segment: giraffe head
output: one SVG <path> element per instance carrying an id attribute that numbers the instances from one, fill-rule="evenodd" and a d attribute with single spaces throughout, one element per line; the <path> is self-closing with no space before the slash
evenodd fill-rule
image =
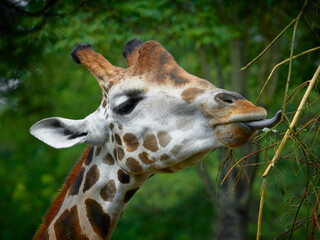
<path id="1" fill-rule="evenodd" d="M 137 174 L 147 172 L 168 172 L 177 170 L 191 165 L 202 158 L 210 151 L 220 146 L 226 146 L 232 148 L 240 146 L 249 140 L 255 132 L 255 123 L 261 123 L 259 127 L 266 124 L 263 120 L 267 114 L 264 108 L 255 106 L 237 93 L 217 88 L 207 81 L 190 74 L 183 70 L 175 61 L 171 54 L 155 41 L 142 42 L 137 40 L 132 40 L 126 44 L 123 54 L 126 58 L 129 67 L 125 69 L 114 66 L 100 54 L 94 51 L 89 44 L 79 44 L 73 49 L 71 56 L 76 63 L 82 63 L 96 78 L 102 90 L 102 101 L 97 110 L 82 120 L 73 120 L 55 117 L 42 120 L 32 126 L 31 132 L 35 137 L 56 148 L 65 148 L 84 142 L 106 149 L 111 155 L 126 172 Z"/>

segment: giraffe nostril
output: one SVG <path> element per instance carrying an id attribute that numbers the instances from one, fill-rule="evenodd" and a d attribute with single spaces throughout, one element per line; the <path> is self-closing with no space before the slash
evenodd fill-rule
<path id="1" fill-rule="evenodd" d="M 230 98 L 226 98 L 221 100 L 227 103 L 233 103 L 234 101 L 234 100 Z"/>
<path id="2" fill-rule="evenodd" d="M 234 103 L 237 99 L 239 99 L 238 97 L 228 93 L 220 93 L 215 96 L 215 100 L 218 102 L 227 103 L 225 104 L 230 104 Z"/>

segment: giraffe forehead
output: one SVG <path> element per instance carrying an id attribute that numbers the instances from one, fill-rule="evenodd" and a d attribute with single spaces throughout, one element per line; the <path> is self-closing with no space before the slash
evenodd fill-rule
<path id="1" fill-rule="evenodd" d="M 158 93 L 165 93 L 170 95 L 174 95 L 185 100 L 185 101 L 189 103 L 195 98 L 199 95 L 203 94 L 207 90 L 217 89 L 216 87 L 206 80 L 197 77 L 193 75 L 188 73 L 181 68 L 177 65 L 174 67 L 165 65 L 163 68 L 158 69 L 155 71 L 146 72 L 139 75 L 132 73 L 132 69 L 127 70 L 123 76 L 117 81 L 117 84 L 112 84 L 106 83 L 103 89 L 104 92 L 108 92 L 110 97 L 113 99 L 120 95 L 126 94 L 128 92 L 137 92 L 139 91 L 145 94 L 149 92 Z"/>

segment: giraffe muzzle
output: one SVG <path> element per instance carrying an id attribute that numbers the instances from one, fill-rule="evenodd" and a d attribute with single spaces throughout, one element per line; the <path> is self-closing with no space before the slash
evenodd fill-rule
<path id="1" fill-rule="evenodd" d="M 270 128 L 274 126 L 278 123 L 279 123 L 281 119 L 282 112 L 280 109 L 275 115 L 273 118 L 261 120 L 255 121 L 244 122 L 249 128 L 253 130 L 257 130 L 265 128 Z"/>

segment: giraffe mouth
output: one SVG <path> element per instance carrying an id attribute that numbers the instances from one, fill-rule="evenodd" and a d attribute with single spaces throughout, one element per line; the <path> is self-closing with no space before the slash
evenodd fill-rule
<path id="1" fill-rule="evenodd" d="M 214 128 L 215 135 L 220 142 L 224 145 L 228 147 L 233 148 L 238 147 L 244 144 L 254 135 L 255 131 L 267 127 L 269 128 L 274 126 L 280 122 L 282 112 L 278 111 L 273 118 L 267 119 L 263 119 L 262 115 L 258 116 L 258 115 L 255 116 L 251 115 L 250 117 L 246 116 L 237 116 L 233 117 L 239 119 L 233 119 L 233 121 L 228 123 L 215 125 Z"/>
<path id="2" fill-rule="evenodd" d="M 241 122 L 243 123 L 251 129 L 253 130 L 257 130 L 265 128 L 270 128 L 274 126 L 278 123 L 279 123 L 281 119 L 282 112 L 280 109 L 275 115 L 273 118 L 260 120 L 250 121 Z"/>
<path id="3" fill-rule="evenodd" d="M 280 109 L 275 115 L 274 117 L 268 119 L 264 119 L 265 115 L 260 114 L 256 115 L 251 115 L 247 116 L 241 115 L 235 116 L 227 122 L 219 123 L 212 126 L 214 127 L 224 125 L 239 123 L 241 126 L 249 131 L 253 131 L 258 130 L 265 128 L 271 128 L 280 122 L 281 118 L 282 112 Z"/>

